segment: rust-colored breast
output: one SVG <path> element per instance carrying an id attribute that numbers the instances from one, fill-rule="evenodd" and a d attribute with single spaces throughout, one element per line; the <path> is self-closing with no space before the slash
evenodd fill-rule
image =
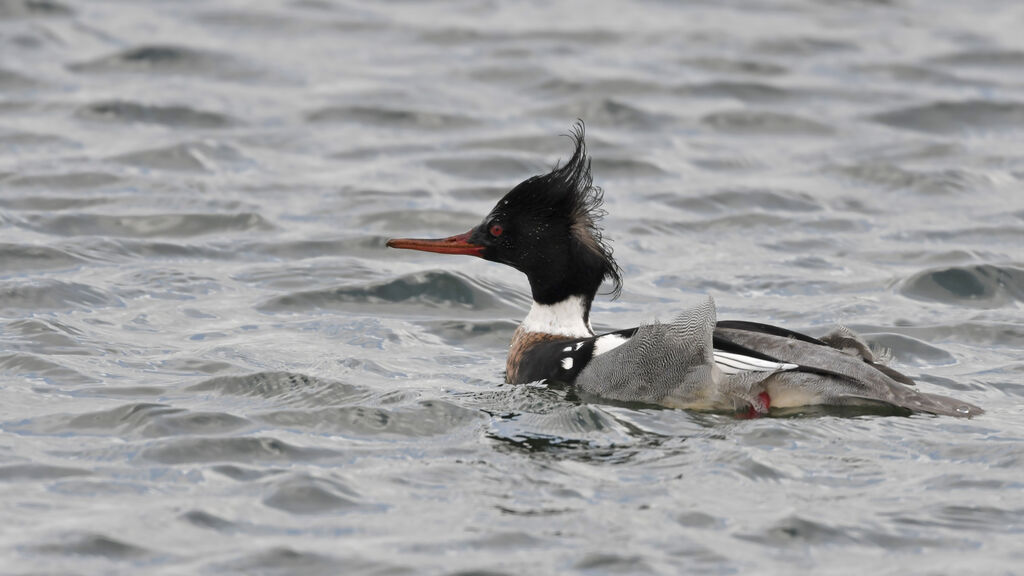
<path id="1" fill-rule="evenodd" d="M 506 382 L 514 384 L 524 383 L 519 377 L 521 373 L 520 367 L 528 351 L 535 346 L 542 343 L 567 339 L 566 337 L 552 334 L 533 332 L 527 332 L 520 326 L 516 330 L 513 336 L 506 363 Z"/>

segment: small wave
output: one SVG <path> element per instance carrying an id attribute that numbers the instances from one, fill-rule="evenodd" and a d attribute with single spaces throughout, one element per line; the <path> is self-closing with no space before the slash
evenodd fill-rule
<path id="1" fill-rule="evenodd" d="M 137 560 L 143 557 L 152 556 L 156 553 L 143 547 L 136 545 L 98 533 L 87 532 L 70 534 L 63 541 L 33 546 L 35 551 L 46 554 L 57 554 L 75 556 L 96 556 L 114 559 Z"/>
<path id="2" fill-rule="evenodd" d="M 619 34 L 610 30 L 574 30 L 559 26 L 557 29 L 536 29 L 514 30 L 509 28 L 495 29 L 474 29 L 463 27 L 455 27 L 440 29 L 429 29 L 420 33 L 420 38 L 425 42 L 442 45 L 457 44 L 461 45 L 476 42 L 493 42 L 528 41 L 532 44 L 539 43 L 556 42 L 560 44 L 569 40 L 585 45 L 596 45 L 613 43 L 621 39 Z"/>
<path id="3" fill-rule="evenodd" d="M 624 179 L 655 178 L 664 176 L 670 173 L 651 161 L 632 158 L 615 157 L 610 155 L 593 161 L 593 168 L 596 173 L 600 173 L 602 177 L 609 180 Z"/>
<path id="4" fill-rule="evenodd" d="M 1021 238 L 1024 237 L 1024 226 L 1016 226 L 1003 225 L 995 226 L 931 230 L 908 231 L 900 236 L 905 239 L 921 239 L 931 241 L 956 242 L 962 246 L 967 243 L 976 243 L 986 251 L 996 244 L 1004 244 L 1008 246 L 1018 246 Z"/>
<path id="5" fill-rule="evenodd" d="M 540 67 L 524 62 L 487 62 L 467 72 L 468 77 L 487 84 L 520 88 L 540 86 L 547 79 L 553 79 L 552 75 Z"/>
<path id="6" fill-rule="evenodd" d="M 327 255 L 344 254 L 348 256 L 371 258 L 379 258 L 381 249 L 385 246 L 386 238 L 379 236 L 357 236 L 344 238 L 283 240 L 277 239 L 233 243 L 232 252 L 235 256 L 248 253 L 293 262 L 305 259 L 321 258 Z M 283 271 L 279 266 L 262 274 L 238 274 L 236 278 L 272 283 L 276 280 L 286 284 L 294 284 L 297 280 L 296 275 L 312 273 L 320 277 L 328 277 L 324 270 L 329 270 L 330 266 L 320 265 L 314 271 L 296 266 Z M 351 277 L 357 264 L 344 263 L 344 269 L 330 275 L 332 278 Z"/>
<path id="7" fill-rule="evenodd" d="M 137 436 L 147 438 L 194 434 L 219 434 L 236 431 L 251 425 L 247 419 L 220 412 L 193 412 L 163 404 L 145 403 L 132 403 L 111 409 L 81 414 L 58 414 L 40 417 L 21 423 L 9 424 L 10 429 L 35 434 L 65 435 L 70 434 L 80 435 L 84 434 L 99 435 L 114 434 L 125 437 Z"/>
<path id="8" fill-rule="evenodd" d="M 254 67 L 235 57 L 212 51 L 172 45 L 143 45 L 92 60 L 68 65 L 69 70 L 82 73 L 150 73 L 205 76 L 217 79 L 250 79 L 260 75 Z"/>
<path id="9" fill-rule="evenodd" d="M 265 505 L 294 514 L 305 515 L 337 513 L 342 510 L 357 508 L 362 505 L 361 497 L 357 492 L 339 479 L 318 477 L 305 474 L 294 474 L 284 477 L 280 477 L 272 481 L 270 486 L 273 491 L 262 501 Z"/>
<path id="10" fill-rule="evenodd" d="M 488 157 L 459 156 L 430 159 L 425 162 L 428 167 L 443 173 L 460 177 L 491 181 L 502 178 L 514 179 L 521 178 L 527 174 L 533 174 L 541 171 L 535 163 L 523 159 L 512 157 L 486 156 Z"/>
<path id="11" fill-rule="evenodd" d="M 383 212 L 373 212 L 362 215 L 359 219 L 360 224 L 368 226 L 372 225 L 390 231 L 399 230 L 413 232 L 417 230 L 464 230 L 479 223 L 480 214 L 450 210 L 394 210 Z"/>
<path id="12" fill-rule="evenodd" d="M 401 127 L 424 129 L 452 129 L 469 127 L 477 123 L 473 118 L 459 114 L 395 108 L 387 108 L 371 106 L 338 106 L 319 109 L 306 113 L 306 120 L 311 123 L 323 123 L 346 122 L 363 123 L 376 126 Z"/>
<path id="13" fill-rule="evenodd" d="M 771 62 L 756 60 L 734 59 L 719 57 L 702 57 L 682 61 L 683 65 L 691 66 L 709 72 L 763 76 L 775 76 L 787 73 L 788 69 L 784 66 Z"/>
<path id="14" fill-rule="evenodd" d="M 517 325 L 513 320 L 496 320 L 474 321 L 461 319 L 459 320 L 426 320 L 417 322 L 426 327 L 428 332 L 440 338 L 450 344 L 461 346 L 471 343 L 473 348 L 503 348 L 507 346 Z"/>
<path id="15" fill-rule="evenodd" d="M 229 478 L 241 482 L 250 482 L 259 481 L 265 478 L 285 473 L 284 469 L 271 466 L 262 466 L 259 468 L 249 468 L 231 464 L 216 465 L 211 467 L 212 470 Z"/>
<path id="16" fill-rule="evenodd" d="M 829 169 L 843 176 L 888 189 L 908 189 L 921 194 L 948 194 L 974 191 L 991 187 L 992 183 L 987 179 L 975 173 L 961 169 L 947 168 L 936 170 L 913 170 L 886 163 L 867 162 L 861 164 L 839 167 Z"/>
<path id="17" fill-rule="evenodd" d="M 45 354 L 67 353 L 67 349 L 76 346 L 83 335 L 82 330 L 68 323 L 51 319 L 29 318 L 9 322 L 5 327 L 9 334 L 16 334 L 22 338 L 33 342 L 33 350 Z M 48 348 L 50 346 L 58 348 Z"/>
<path id="18" fill-rule="evenodd" d="M 737 535 L 738 538 L 774 547 L 796 547 L 801 548 L 811 545 L 855 545 L 858 541 L 854 535 L 862 531 L 841 527 L 835 527 L 794 515 L 789 516 L 766 528 L 757 532 Z"/>
<path id="19" fill-rule="evenodd" d="M 100 172 L 67 172 L 69 173 L 23 175 L 12 177 L 4 180 L 4 184 L 15 187 L 44 189 L 48 190 L 57 189 L 73 190 L 105 187 L 120 183 L 122 179 L 112 174 Z M 97 198 L 73 198 L 27 197 L 5 199 L 3 205 L 21 207 L 21 209 L 38 210 L 56 210 L 89 206 L 109 202 L 109 199 Z"/>
<path id="20" fill-rule="evenodd" d="M 774 276 L 769 274 L 758 274 L 752 277 L 738 274 L 733 290 L 744 292 L 752 292 L 783 296 L 791 296 L 800 295 L 805 296 L 829 294 L 835 294 L 841 291 L 842 284 L 834 281 L 824 280 L 808 280 L 801 277 L 794 278 Z"/>
<path id="21" fill-rule="evenodd" d="M 352 574 L 404 576 L 410 574 L 422 573 L 422 565 L 415 570 L 376 561 L 366 560 L 356 557 L 339 558 L 282 546 L 261 549 L 257 552 L 249 551 L 235 555 L 236 559 L 226 562 L 215 562 L 207 572 L 218 574 L 234 573 L 243 574 L 300 574 L 319 575 Z"/>
<path id="22" fill-rule="evenodd" d="M 874 333 L 865 336 L 866 340 L 874 346 L 879 346 L 891 351 L 894 359 L 901 364 L 922 367 L 927 366 L 948 365 L 957 363 L 955 357 L 945 350 L 913 337 L 896 333 Z"/>
<path id="23" fill-rule="evenodd" d="M 140 429 L 141 435 L 148 438 L 183 435 L 198 435 L 221 434 L 238 431 L 252 426 L 250 420 L 224 412 L 206 411 L 197 412 L 187 411 L 166 412 L 155 416 Z"/>
<path id="24" fill-rule="evenodd" d="M 73 15 L 74 11 L 65 5 L 53 0 L 4 0 L 0 5 L 0 20 L 12 20 L 22 18 L 49 17 L 64 17 Z"/>
<path id="25" fill-rule="evenodd" d="M 792 217 L 774 213 L 742 213 L 740 214 L 729 214 L 721 217 L 705 218 L 694 221 L 667 224 L 663 220 L 658 224 L 652 223 L 652 227 L 660 227 L 674 232 L 699 230 L 704 231 L 735 230 L 745 230 L 769 228 L 773 230 L 777 230 L 796 225 L 797 221 Z"/>
<path id="26" fill-rule="evenodd" d="M 731 98 L 745 102 L 775 102 L 793 98 L 794 95 L 792 91 L 767 84 L 754 82 L 718 81 L 703 84 L 687 85 L 676 90 L 677 95 L 719 99 L 723 98 Z"/>
<path id="27" fill-rule="evenodd" d="M 130 215 L 117 216 L 104 214 L 78 213 L 80 214 L 34 216 L 27 219 L 30 226 L 38 232 L 62 236 L 97 236 L 146 238 L 157 237 L 181 238 L 224 233 L 273 230 L 274 226 L 260 215 L 253 213 L 224 214 L 210 213 L 182 214 Z"/>
<path id="28" fill-rule="evenodd" d="M 757 42 L 754 48 L 755 52 L 796 56 L 805 56 L 812 57 L 826 54 L 830 55 L 840 52 L 851 52 L 858 51 L 857 45 L 840 40 L 810 37 L 791 37 L 774 39 Z"/>
<path id="29" fill-rule="evenodd" d="M 63 136 L 45 133 L 18 131 L 19 132 L 0 133 L 0 146 L 17 151 L 31 150 L 36 151 L 69 149 L 79 147 L 77 143 Z"/>
<path id="30" fill-rule="evenodd" d="M 491 420 L 487 436 L 528 452 L 543 452 L 565 450 L 583 450 L 582 458 L 596 457 L 600 459 L 601 454 L 586 454 L 588 450 L 613 448 L 621 450 L 649 439 L 646 434 L 620 422 L 603 408 L 591 404 L 568 405 L 551 405 L 549 411 L 517 413 L 513 416 L 496 417 Z M 625 450 L 621 455 L 607 455 L 613 457 L 630 458 L 630 452 Z"/>
<path id="31" fill-rule="evenodd" d="M 1024 302 L 1024 269 L 1008 266 L 985 265 L 962 266 L 922 271 L 906 280 L 899 291 L 912 299 L 945 302 L 951 304 L 991 308 L 1009 305 L 1015 302 Z"/>
<path id="32" fill-rule="evenodd" d="M 168 268 L 161 269 L 148 269 L 140 270 L 124 275 L 121 280 L 126 284 L 135 288 L 132 292 L 124 291 L 129 294 L 138 295 L 144 293 L 150 297 L 155 298 L 185 300 L 195 299 L 222 290 L 222 285 L 214 278 L 180 270 Z"/>
<path id="33" fill-rule="evenodd" d="M 389 281 L 322 290 L 299 292 L 272 298 L 258 308 L 265 311 L 289 311 L 332 308 L 351 309 L 356 306 L 365 311 L 365 305 L 411 302 L 436 308 L 458 307 L 479 310 L 495 308 L 499 301 L 487 291 L 469 279 L 451 272 L 430 271 L 400 277 Z"/>
<path id="34" fill-rule="evenodd" d="M 216 261 L 236 257 L 234 250 L 221 249 L 207 244 L 192 244 L 120 237 L 105 236 L 76 236 L 63 247 L 74 256 L 98 262 L 120 262 L 139 259 L 155 261 L 170 259 L 205 260 Z"/>
<path id="35" fill-rule="evenodd" d="M 1024 348 L 1024 329 L 1021 325 L 1010 322 L 980 321 L 973 322 L 958 321 L 948 324 L 930 324 L 899 327 L 899 333 L 924 341 L 939 341 L 954 340 L 971 343 L 972 345 L 990 348 L 998 348 L 1017 349 Z M 882 326 L 872 325 L 857 325 L 852 327 L 862 333 L 874 333 L 883 334 L 892 329 L 891 325 Z M 893 352 L 898 359 L 899 350 Z"/>
<path id="36" fill-rule="evenodd" d="M 736 154 L 734 155 L 722 155 L 691 158 L 687 160 L 694 166 L 704 170 L 719 172 L 746 172 L 764 168 L 764 163 L 752 157 Z"/>
<path id="37" fill-rule="evenodd" d="M 318 3 L 316 12 L 310 17 L 304 17 L 299 9 L 303 7 L 303 2 L 291 3 L 286 10 L 274 11 L 249 7 L 234 9 L 216 9 L 204 11 L 195 16 L 195 20 L 201 23 L 230 30 L 235 33 L 251 34 L 261 36 L 272 34 L 286 37 L 290 39 L 298 37 L 308 38 L 311 33 L 336 34 L 340 32 L 357 33 L 370 33 L 383 27 L 382 23 L 375 20 L 370 14 L 353 11 L 356 15 L 349 19 L 334 14 L 324 19 L 324 12 L 328 11 L 327 5 Z"/>
<path id="38" fill-rule="evenodd" d="M 145 460 L 165 464 L 181 464 L 219 462 L 266 463 L 270 462 L 289 463 L 306 462 L 336 455 L 336 451 L 319 448 L 306 448 L 293 445 L 275 438 L 264 437 L 211 438 L 197 437 L 169 439 L 140 450 L 140 457 Z"/>
<path id="39" fill-rule="evenodd" d="M 0 271 L 0 278 L 31 271 L 49 270 L 72 267 L 81 263 L 81 259 L 60 249 L 37 245 L 29 245 L 0 243 L 0 262 L 3 262 L 3 267 Z"/>
<path id="40" fill-rule="evenodd" d="M 875 77 L 898 82 L 909 82 L 942 85 L 971 86 L 976 87 L 982 83 L 975 79 L 967 80 L 943 71 L 924 66 L 905 64 L 872 64 L 855 67 L 856 72 Z"/>
<path id="41" fill-rule="evenodd" d="M 239 527 L 237 523 L 230 521 L 208 512 L 202 510 L 194 509 L 182 514 L 179 518 L 183 521 L 195 527 L 209 529 L 224 533 L 235 533 L 239 531 Z"/>
<path id="42" fill-rule="evenodd" d="M 750 110 L 735 110 L 708 114 L 700 119 L 703 123 L 721 132 L 758 135 L 794 135 L 817 136 L 833 134 L 833 129 L 826 125 L 810 119 L 784 113 Z"/>
<path id="43" fill-rule="evenodd" d="M 107 434 L 124 433 L 136 431 L 148 425 L 155 419 L 164 415 L 181 413 L 185 411 L 164 404 L 142 403 L 133 403 L 111 409 L 74 415 L 66 414 L 57 414 L 35 418 L 27 422 L 11 426 L 12 429 L 33 434 L 54 434 L 61 435 L 70 433 Z"/>
<path id="44" fill-rule="evenodd" d="M 220 395 L 257 397 L 272 400 L 277 404 L 306 407 L 321 407 L 327 405 L 337 405 L 367 399 L 370 394 L 367 388 L 353 385 L 334 380 L 326 380 L 300 374 L 287 372 L 259 372 L 254 374 L 221 376 L 205 380 L 186 389 L 191 392 L 211 392 Z"/>
<path id="45" fill-rule="evenodd" d="M 441 435 L 450 433 L 483 419 L 483 413 L 440 400 L 423 400 L 411 405 L 392 408 L 365 406 L 348 406 L 315 410 L 278 411 L 261 414 L 256 418 L 260 421 L 275 426 L 290 428 L 304 428 L 326 433 L 348 436 L 373 437 L 408 437 L 415 438 Z"/>
<path id="46" fill-rule="evenodd" d="M 115 100 L 97 102 L 80 107 L 75 114 L 80 118 L 93 121 L 160 124 L 176 128 L 222 128 L 239 124 L 237 120 L 225 114 L 199 110 L 186 106 L 166 106 L 146 105 L 133 102 Z"/>
<path id="47" fill-rule="evenodd" d="M 532 134 L 526 135 L 514 134 L 511 135 L 469 140 L 459 145 L 460 148 L 467 150 L 481 150 L 492 149 L 533 154 L 539 153 L 555 156 L 565 153 L 566 140 L 550 138 L 550 134 Z M 607 143 L 594 136 L 587 135 L 587 143 L 589 147 L 598 146 L 607 147 Z"/>
<path id="48" fill-rule="evenodd" d="M 1024 68 L 1024 51 L 1016 50 L 981 49 L 955 52 L 930 59 L 933 63 L 963 67 L 978 68 L 1015 69 Z"/>
<path id="49" fill-rule="evenodd" d="M 34 79 L 12 71 L 0 68 L 0 89 L 7 91 L 14 91 L 34 89 L 39 87 L 40 82 Z M 1 21 L 3 16 L 0 16 Z"/>
<path id="50" fill-rule="evenodd" d="M 249 161 L 234 148 L 225 144 L 201 142 L 199 143 L 186 143 L 160 148 L 131 152 L 112 157 L 111 160 L 140 168 L 184 172 L 211 172 L 247 165 Z"/>
<path id="51" fill-rule="evenodd" d="M 570 79 L 559 77 L 548 77 L 542 74 L 539 70 L 534 70 L 532 77 L 535 81 L 539 78 L 548 78 L 537 84 L 537 90 L 554 96 L 564 96 L 575 97 L 581 94 L 598 94 L 614 96 L 623 95 L 627 98 L 645 94 L 665 93 L 669 90 L 668 86 L 657 81 L 626 78 Z"/>
<path id="52" fill-rule="evenodd" d="M 28 463 L 0 465 L 0 482 L 29 481 L 50 480 L 70 477 L 92 475 L 91 471 L 79 468 Z"/>
<path id="53" fill-rule="evenodd" d="M 925 511 L 904 515 L 892 515 L 897 522 L 916 526 L 945 527 L 959 531 L 1015 534 L 1024 529 L 1024 509 L 1016 508 L 999 508 L 992 506 L 973 504 L 969 506 L 961 505 L 949 505 L 933 507 Z"/>
<path id="54" fill-rule="evenodd" d="M 539 111 L 540 114 L 559 119 L 570 118 L 586 118 L 588 123 L 601 126 L 620 128 L 630 128 L 639 130 L 663 127 L 667 124 L 677 123 L 678 119 L 665 114 L 649 112 L 616 99 L 608 98 L 594 98 L 578 100 Z"/>
<path id="55" fill-rule="evenodd" d="M 628 554 L 608 552 L 592 552 L 585 555 L 574 564 L 573 568 L 584 573 L 615 574 L 651 574 L 656 573 L 655 567 L 641 556 Z"/>
<path id="56" fill-rule="evenodd" d="M 100 382 L 98 378 L 83 373 L 64 365 L 30 353 L 19 352 L 17 353 L 0 353 L 0 373 L 6 373 L 28 378 L 41 378 L 51 382 L 83 384 Z M 51 352 L 62 352 L 66 354 L 72 352 L 73 348 L 65 348 L 61 350 L 55 350 L 52 346 L 48 349 L 33 346 L 33 350 L 40 353 Z M 86 349 L 85 345 L 77 345 L 81 349 Z"/>
<path id="57" fill-rule="evenodd" d="M 787 190 L 730 189 L 710 193 L 698 196 L 680 198 L 673 196 L 667 196 L 661 201 L 671 206 L 702 214 L 731 213 L 752 208 L 758 208 L 770 211 L 791 212 L 813 212 L 823 210 L 823 206 L 809 194 L 801 191 Z"/>
<path id="58" fill-rule="evenodd" d="M 65 310 L 73 308 L 90 309 L 112 307 L 123 307 L 124 303 L 120 298 L 106 291 L 84 284 L 72 282 L 64 282 L 52 279 L 20 279 L 14 280 L 0 281 L 0 310 L 9 311 L 18 310 L 36 312 L 43 310 Z"/>
<path id="59" fill-rule="evenodd" d="M 994 131 L 1017 130 L 1024 128 L 1024 104 L 1016 102 L 1002 102 L 982 100 L 955 102 L 940 102 L 881 113 L 871 117 L 874 121 L 893 127 L 929 133 L 944 134 L 968 133 L 973 131 L 990 132 Z"/>

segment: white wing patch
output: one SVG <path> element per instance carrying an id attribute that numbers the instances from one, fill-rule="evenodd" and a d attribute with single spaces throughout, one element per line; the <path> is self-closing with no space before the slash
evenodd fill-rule
<path id="1" fill-rule="evenodd" d="M 571 370 L 573 366 L 574 362 L 572 357 L 567 357 L 562 359 L 561 363 L 563 370 Z"/>
<path id="2" fill-rule="evenodd" d="M 593 354 L 594 357 L 598 356 L 616 348 L 626 342 L 629 339 L 617 334 L 606 334 L 595 339 L 594 343 Z"/>
<path id="3" fill-rule="evenodd" d="M 798 365 L 790 363 L 784 363 L 765 360 L 739 354 L 731 353 L 718 350 L 714 350 L 713 353 L 715 363 L 722 372 L 729 375 L 737 374 L 744 371 L 755 372 L 770 372 L 792 370 L 798 368 Z"/>

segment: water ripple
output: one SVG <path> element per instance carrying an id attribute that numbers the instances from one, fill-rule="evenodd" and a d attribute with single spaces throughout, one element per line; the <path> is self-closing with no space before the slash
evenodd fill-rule
<path id="1" fill-rule="evenodd" d="M 424 400 L 409 406 L 390 408 L 366 406 L 350 406 L 318 409 L 292 410 L 267 412 L 254 417 L 258 420 L 271 425 L 289 428 L 305 428 L 321 433 L 378 438 L 390 436 L 403 436 L 411 438 L 428 437 L 449 433 L 483 419 L 483 415 L 479 412 L 440 400 Z"/>
<path id="2" fill-rule="evenodd" d="M 79 476 L 86 476 L 92 474 L 89 470 L 78 468 L 37 464 L 9 464 L 0 466 L 0 481 L 10 482 L 21 481 L 30 481 L 56 479 Z"/>
<path id="3" fill-rule="evenodd" d="M 894 127 L 930 133 L 945 134 L 967 133 L 979 131 L 994 131 L 1019 130 L 1024 127 L 1024 105 L 1016 102 L 1001 102 L 986 100 L 957 102 L 941 102 L 896 110 L 875 115 L 873 120 Z"/>
<path id="4" fill-rule="evenodd" d="M 350 309 L 355 306 L 375 305 L 400 302 L 420 304 L 436 308 L 446 308 L 455 307 L 480 310 L 494 309 L 498 301 L 483 287 L 461 275 L 448 272 L 431 271 L 404 276 L 390 281 L 343 287 L 334 289 L 299 292 L 271 299 L 260 307 L 266 311 L 287 311 L 321 309 Z"/>
<path id="5" fill-rule="evenodd" d="M 776 112 L 749 110 L 735 110 L 709 114 L 702 117 L 701 121 L 714 129 L 725 133 L 759 135 L 789 135 L 822 136 L 830 134 L 834 131 L 829 125 L 796 115 Z"/>
<path id="6" fill-rule="evenodd" d="M 111 292 L 77 282 L 66 282 L 50 279 L 33 279 L 29 280 L 0 280 L 0 310 L 13 314 L 17 310 L 65 310 L 73 308 L 88 309 L 124 306 L 124 302 Z"/>
<path id="7" fill-rule="evenodd" d="M 1024 269 L 1010 266 L 978 265 L 966 267 L 954 267 L 923 271 L 906 280 L 901 289 L 902 293 L 914 299 L 936 301 L 976 307 L 1001 307 L 1024 301 Z"/>
<path id="8" fill-rule="evenodd" d="M 336 106 L 318 109 L 307 113 L 306 118 L 308 122 L 316 124 L 342 122 L 353 122 L 376 126 L 382 125 L 396 127 L 403 127 L 423 129 L 451 129 L 468 127 L 476 123 L 470 116 L 437 112 L 368 106 Z"/>
<path id="9" fill-rule="evenodd" d="M 204 235 L 237 232 L 273 230 L 274 226 L 259 214 L 251 213 L 223 214 L 209 213 L 188 214 L 114 215 L 98 214 L 34 215 L 26 218 L 27 225 L 40 232 L 62 236 L 104 236 L 138 238 L 163 237 L 182 238 Z"/>
<path id="10" fill-rule="evenodd" d="M 313 407 L 359 401 L 368 397 L 368 392 L 366 388 L 332 380 L 325 380 L 301 374 L 284 372 L 263 372 L 246 375 L 220 376 L 209 379 L 189 387 L 187 391 L 198 392 L 212 392 L 220 395 L 247 396 L 272 400 L 279 405 L 290 405 L 306 407 Z"/>
<path id="11" fill-rule="evenodd" d="M 208 50 L 174 45 L 143 45 L 92 60 L 71 64 L 67 67 L 72 71 L 84 73 L 127 73 L 195 75 L 208 76 L 212 78 L 242 80 L 251 79 L 259 75 L 255 67 L 232 56 Z"/>
<path id="12" fill-rule="evenodd" d="M 76 112 L 77 116 L 86 120 L 125 123 L 147 123 L 158 124 L 174 127 L 197 128 L 222 128 L 234 125 L 238 121 L 224 114 L 199 110 L 186 106 L 164 106 L 146 105 L 133 102 L 113 100 L 92 103 L 79 108 Z"/>
<path id="13" fill-rule="evenodd" d="M 73 15 L 74 11 L 69 7 L 53 0 L 6 0 L 0 4 L 0 20 L 12 20 L 20 18 L 39 17 L 65 17 Z"/>
<path id="14" fill-rule="evenodd" d="M 1023 149 L 1017 142 L 1024 120 L 1020 5 L 999 0 L 970 11 L 951 2 L 830 1 L 644 3 L 431 1 L 390 4 L 320 0 L 268 0 L 256 3 L 0 0 L 0 519 L 0 573 L 228 573 L 290 574 L 823 573 L 868 572 L 1013 573 L 1020 564 L 1024 372 Z M 598 296 L 591 320 L 599 331 L 664 319 L 700 292 L 713 292 L 725 315 L 823 334 L 835 323 L 849 325 L 911 373 L 920 388 L 981 404 L 987 414 L 970 422 L 875 408 L 796 408 L 753 420 L 580 397 L 569 385 L 504 385 L 502 373 L 510 335 L 531 304 L 529 283 L 514 269 L 485 261 L 386 249 L 388 237 L 440 237 L 476 227 L 497 199 L 523 180 L 566 161 L 572 148 L 565 135 L 578 117 L 585 122 L 593 183 L 604 190 L 604 229 L 627 279 L 621 299 Z"/>
<path id="15" fill-rule="evenodd" d="M 272 492 L 262 501 L 265 505 L 294 514 L 304 515 L 317 514 L 328 514 L 360 506 L 362 498 L 355 490 L 336 478 L 320 478 L 304 474 L 292 475 L 275 478 L 272 482 Z"/>
<path id="16" fill-rule="evenodd" d="M 187 143 L 160 148 L 136 151 L 114 156 L 111 160 L 140 168 L 191 173 L 205 173 L 225 167 L 242 167 L 249 162 L 234 147 L 219 143 L 205 142 Z"/>
<path id="17" fill-rule="evenodd" d="M 45 554 L 57 554 L 90 557 L 95 556 L 116 559 L 132 559 L 137 560 L 154 556 L 156 553 L 146 548 L 132 544 L 99 533 L 86 532 L 69 534 L 61 541 L 34 546 L 35 551 Z"/>
<path id="18" fill-rule="evenodd" d="M 190 464 L 228 462 L 293 464 L 339 455 L 338 451 L 321 448 L 308 448 L 296 446 L 275 438 L 263 437 L 213 438 L 191 437 L 163 441 L 140 450 L 139 454 L 142 459 L 163 464 Z"/>

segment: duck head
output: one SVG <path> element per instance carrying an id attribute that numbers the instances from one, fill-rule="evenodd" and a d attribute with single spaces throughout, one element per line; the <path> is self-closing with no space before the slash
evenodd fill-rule
<path id="1" fill-rule="evenodd" d="M 388 247 L 448 254 L 466 254 L 509 265 L 527 275 L 534 301 L 540 304 L 555 304 L 573 296 L 581 296 L 589 304 L 605 278 L 613 282 L 613 296 L 621 291 L 621 272 L 613 258 L 610 246 L 604 241 L 598 223 L 604 214 L 602 191 L 593 185 L 584 136 L 584 124 L 579 122 L 569 135 L 576 147 L 570 160 L 546 174 L 532 177 L 517 185 L 500 200 L 478 226 L 462 234 L 440 239 L 392 239 L 387 242 Z"/>

